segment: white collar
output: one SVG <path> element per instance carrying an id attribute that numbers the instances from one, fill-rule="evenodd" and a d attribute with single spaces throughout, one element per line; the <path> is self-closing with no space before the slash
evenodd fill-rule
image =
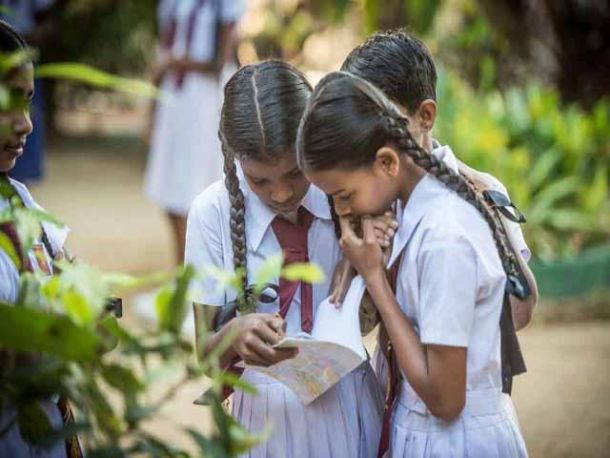
<path id="1" fill-rule="evenodd" d="M 246 213 L 246 222 L 247 240 L 248 248 L 256 251 L 262 242 L 266 232 L 277 214 L 270 208 L 252 191 L 247 182 L 238 163 L 237 166 L 237 174 L 240 181 L 240 186 L 245 197 Z M 327 197 L 320 189 L 311 184 L 301 204 L 317 219 L 332 220 L 330 209 Z"/>
<path id="2" fill-rule="evenodd" d="M 400 217 L 400 225 L 394 237 L 392 252 L 388 264 L 389 267 L 393 264 L 408 243 L 419 223 L 436 198 L 446 195 L 450 190 L 446 187 L 432 175 L 426 173 L 416 185 L 403 208 Z M 449 146 L 441 146 L 432 150 L 431 154 L 457 172 L 457 160 Z"/>

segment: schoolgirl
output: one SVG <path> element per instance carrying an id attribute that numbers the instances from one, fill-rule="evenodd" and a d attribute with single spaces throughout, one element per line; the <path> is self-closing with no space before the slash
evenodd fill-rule
<path id="1" fill-rule="evenodd" d="M 222 357 L 224 367 L 236 358 L 252 364 L 269 365 L 294 354 L 272 349 L 269 344 L 276 342 L 284 334 L 291 335 L 311 329 L 318 304 L 328 296 L 330 275 L 341 257 L 327 196 L 308 182 L 297 166 L 294 145 L 298 124 L 312 89 L 304 76 L 290 65 L 279 61 L 268 61 L 241 68 L 226 85 L 219 136 L 224 154 L 225 180 L 212 185 L 197 197 L 190 212 L 187 225 L 186 262 L 200 268 L 214 266 L 227 270 L 244 269 L 243 289 L 248 292 L 250 283 L 266 258 L 283 250 L 287 261 L 310 261 L 319 265 L 327 274 L 324 283 L 311 285 L 279 281 L 279 300 L 272 303 L 257 302 L 255 313 L 238 316 L 209 336 L 205 344 L 205 351 L 210 351 L 228 332 L 237 335 L 231 347 Z M 233 415 L 250 431 L 259 432 L 269 423 L 273 423 L 273 432 L 269 440 L 249 452 L 250 457 L 371 457 L 376 453 L 381 427 L 382 395 L 370 364 L 366 362 L 311 404 L 304 406 L 295 395 L 282 384 L 258 372 L 246 369 L 241 378 L 258 388 L 257 396 L 235 391 L 232 404 Z M 237 298 L 233 291 L 219 291 L 213 278 L 201 280 L 195 307 L 219 310 Z"/>
<path id="2" fill-rule="evenodd" d="M 412 137 L 409 120 L 372 84 L 348 73 L 339 72 L 328 75 L 315 89 L 301 121 L 297 142 L 299 164 L 310 181 L 332 197 L 343 227 L 341 245 L 350 262 L 362 276 L 387 331 L 400 371 L 400 389 L 392 409 L 389 454 L 393 457 L 484 457 L 488 456 L 515 457 L 528 455 L 515 419 L 505 403 L 502 388 L 500 320 L 508 274 L 513 275 L 517 261 L 507 246 L 506 231 L 458 171 L 455 162 L 436 151 L 425 151 Z M 400 205 L 399 226 L 388 265 L 392 267 L 388 276 L 381 248 L 374 238 L 370 216 L 381 213 L 398 199 Z M 362 217 L 363 239 L 355 235 L 349 221 L 358 216 Z"/>
<path id="3" fill-rule="evenodd" d="M 31 62 L 27 62 L 8 72 L 4 77 L 2 83 L 8 90 L 10 107 L 0 112 L 0 124 L 3 128 L 0 137 L 0 212 L 12 205 L 22 205 L 32 208 L 39 208 L 26 187 L 7 176 L 23 152 L 27 136 L 32 132 L 29 110 L 29 104 L 33 96 L 33 67 Z M 2 395 L 0 413 L 0 457 L 53 457 L 79 456 L 80 448 L 76 442 L 71 442 L 69 446 L 62 440 L 46 447 L 31 444 L 22 437 L 17 419 L 17 410 L 14 402 L 8 397 Z M 34 242 L 29 252 L 23 254 L 21 243 L 14 226 L 11 222 L 0 224 L 0 232 L 13 246 L 18 255 L 22 254 L 20 261 L 21 270 L 39 271 L 49 275 L 53 273 L 52 259 L 62 253 L 67 230 L 47 223 L 42 224 L 42 237 Z M 14 303 L 18 301 L 20 271 L 5 250 L 0 250 L 0 301 L 7 303 Z M 63 414 L 67 412 L 67 405 L 64 399 L 50 399 L 38 402 L 52 428 L 59 429 L 64 426 Z M 22 50 L 27 47 L 25 42 L 13 28 L 3 21 L 0 21 L 0 51 L 7 54 Z M 0 349 L 0 372 L 8 369 L 8 361 L 14 358 L 5 350 Z"/>

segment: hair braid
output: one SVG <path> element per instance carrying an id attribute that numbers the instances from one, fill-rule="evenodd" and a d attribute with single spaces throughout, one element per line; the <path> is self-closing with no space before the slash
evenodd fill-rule
<path id="1" fill-rule="evenodd" d="M 443 162 L 427 152 L 417 144 L 408 131 L 407 126 L 407 120 L 398 113 L 386 113 L 385 116 L 387 121 L 389 137 L 413 160 L 415 164 L 427 171 L 469 203 L 474 206 L 483 217 L 489 226 L 505 272 L 510 275 L 516 275 L 517 269 L 517 261 L 512 251 L 509 247 L 508 238 L 504 227 L 499 218 L 487 205 L 481 197 L 464 177 L 450 168 Z"/>
<path id="2" fill-rule="evenodd" d="M 247 272 L 247 251 L 245 221 L 245 213 L 246 211 L 244 195 L 240 188 L 236 170 L 235 159 L 229 148 L 222 132 L 222 125 L 219 131 L 219 138 L 221 142 L 221 147 L 224 159 L 224 181 L 229 197 L 231 206 L 230 213 L 230 227 L 234 266 L 235 270 L 239 269 L 243 270 L 243 275 L 241 280 L 242 292 L 239 299 L 242 304 L 246 304 L 248 300 L 246 293 L 248 285 Z"/>

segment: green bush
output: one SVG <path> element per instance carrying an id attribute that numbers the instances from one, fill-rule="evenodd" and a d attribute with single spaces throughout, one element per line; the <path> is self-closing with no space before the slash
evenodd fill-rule
<path id="1" fill-rule="evenodd" d="M 463 81 L 441 70 L 438 87 L 438 112 L 435 134 L 443 144 L 450 145 L 458 157 L 469 165 L 492 174 L 502 181 L 509 191 L 513 200 L 529 218 L 523 229 L 527 240 L 535 255 L 544 260 L 570 257 L 585 248 L 602 244 L 610 238 L 610 202 L 608 198 L 610 147 L 608 136 L 610 129 L 610 100 L 600 100 L 589 114 L 575 105 L 561 106 L 558 94 L 553 90 L 532 84 L 525 88 L 514 88 L 505 92 L 493 91 L 482 94 L 472 90 Z"/>

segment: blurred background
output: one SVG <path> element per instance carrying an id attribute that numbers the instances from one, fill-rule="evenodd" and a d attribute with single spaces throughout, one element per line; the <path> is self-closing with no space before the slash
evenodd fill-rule
<path id="1" fill-rule="evenodd" d="M 533 322 L 520 336 L 529 372 L 515 380 L 514 399 L 528 447 L 532 457 L 603 457 L 610 451 L 610 204 L 608 188 L 610 177 L 610 5 L 601 0 L 249 0 L 239 23 L 238 57 L 241 65 L 272 57 L 288 60 L 306 72 L 313 84 L 329 71 L 338 69 L 348 52 L 376 30 L 406 26 L 430 47 L 439 71 L 438 95 L 439 115 L 433 134 L 468 164 L 497 176 L 507 187 L 513 200 L 529 219 L 523 230 L 534 257 L 531 263 L 543 295 Z M 65 81 L 45 80 L 36 121 L 44 158 L 39 172 L 25 177 L 37 201 L 71 227 L 69 246 L 73 254 L 105 270 L 140 274 L 172 269 L 175 262 L 170 228 L 161 210 L 143 194 L 144 171 L 149 149 L 143 138 L 149 121 L 150 100 Z M 40 62 L 81 62 L 118 75 L 150 80 L 155 63 L 159 31 L 156 0 L 43 0 L 28 25 L 28 39 L 40 50 Z M 184 388 L 179 400 L 164 413 L 174 421 L 205 429 L 207 417 L 202 408 L 190 405 L 203 388 L 198 384 Z M 127 317 L 136 327 L 143 318 L 130 312 L 130 301 L 126 301 Z M 7 18 L 11 23 L 19 20 L 19 13 Z M 24 2 L 2 2 L 13 8 Z M 152 428 L 165 428 L 162 420 Z"/>

